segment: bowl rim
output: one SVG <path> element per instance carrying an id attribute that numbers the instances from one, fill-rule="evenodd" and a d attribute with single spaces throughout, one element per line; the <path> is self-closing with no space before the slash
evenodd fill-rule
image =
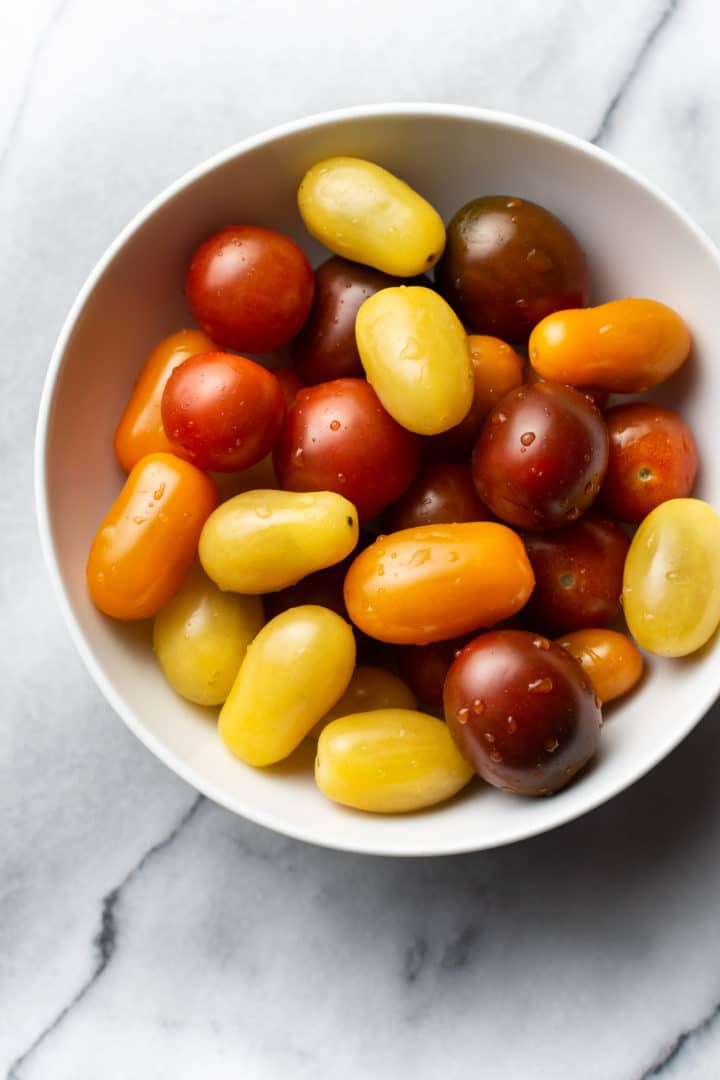
<path id="1" fill-rule="evenodd" d="M 392 857 L 423 857 L 461 854 L 500 847 L 549 832 L 598 808 L 645 776 L 679 744 L 702 719 L 718 696 L 719 689 L 710 683 L 707 692 L 698 697 L 696 707 L 682 718 L 675 729 L 636 769 L 622 772 L 603 790 L 578 807 L 558 802 L 551 821 L 521 826 L 511 837 L 486 838 L 479 834 L 439 848 L 417 846 L 410 850 L 354 839 L 339 844 L 312 829 L 243 803 L 241 795 L 231 799 L 154 735 L 116 693 L 101 668 L 75 616 L 64 587 L 53 539 L 48 498 L 47 454 L 50 420 L 68 345 L 87 300 L 107 267 L 127 242 L 158 209 L 198 179 L 251 150 L 293 134 L 354 119 L 423 116 L 478 121 L 487 126 L 517 130 L 566 147 L 612 168 L 656 199 L 687 229 L 720 269 L 720 251 L 690 215 L 654 183 L 604 149 L 554 126 L 511 113 L 460 104 L 413 102 L 358 105 L 317 113 L 273 126 L 229 146 L 186 171 L 143 206 L 111 242 L 90 271 L 71 306 L 58 335 L 44 380 L 35 429 L 34 470 L 35 511 L 42 553 L 54 593 L 70 636 L 95 685 L 130 730 L 159 760 L 194 789 L 231 812 L 281 834 L 333 850 Z"/>

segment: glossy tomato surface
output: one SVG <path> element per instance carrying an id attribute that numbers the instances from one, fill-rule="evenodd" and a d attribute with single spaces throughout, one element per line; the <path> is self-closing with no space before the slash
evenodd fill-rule
<path id="1" fill-rule="evenodd" d="M 310 311 L 314 288 L 313 272 L 302 250 L 288 238 L 272 229 L 253 225 L 226 226 L 207 239 L 194 253 L 186 275 L 186 296 L 193 314 L 202 327 L 218 345 L 244 352 L 265 352 L 274 350 L 285 344 L 301 329 Z"/>
<path id="2" fill-rule="evenodd" d="M 556 528 L 576 520 L 591 505 L 599 490 L 606 470 L 608 455 L 608 434 L 601 414 L 588 398 L 579 391 L 555 383 L 539 383 L 519 387 L 505 396 L 487 417 L 473 454 L 473 476 L 480 497 L 500 519 L 521 528 L 536 529 Z"/>
<path id="3" fill-rule="evenodd" d="M 436 280 L 443 294 L 472 333 L 491 334 L 510 342 L 526 342 L 534 326 L 547 315 L 560 309 L 584 307 L 589 300 L 590 278 L 585 257 L 575 237 L 559 219 L 541 206 L 521 198 L 500 195 L 477 198 L 460 209 L 448 225 L 446 250 L 436 269 Z"/>
<path id="4" fill-rule="evenodd" d="M 422 525 L 491 520 L 493 516 L 480 499 L 474 486 L 470 464 L 456 461 L 428 462 L 423 465 L 411 486 L 402 497 L 389 508 L 385 516 L 388 531 L 395 531 Z"/>
<path id="5" fill-rule="evenodd" d="M 183 455 L 202 468 L 220 471 L 242 470 L 260 461 L 272 449 L 282 426 L 286 410 L 284 394 L 276 377 L 268 370 L 251 360 L 232 354 L 214 352 L 190 357 L 172 372 L 162 396 L 162 417 L 165 430 L 172 443 L 181 446 Z"/>
<path id="6" fill-rule="evenodd" d="M 451 732 L 462 753 L 486 781 L 504 790 L 527 795 L 548 795 L 565 786 L 598 750 L 602 718 L 599 703 L 590 681 L 578 662 L 558 645 L 524 631 L 491 631 L 474 639 L 455 660 L 446 679 L 444 697 L 445 716 Z"/>
<path id="7" fill-rule="evenodd" d="M 372 387 L 362 379 L 338 379 L 301 390 L 290 409 L 274 454 L 275 468 L 282 487 L 295 491 L 325 490 L 340 493 L 355 505 L 361 521 L 371 519 L 403 493 L 412 481 L 420 462 L 420 440 L 401 426 L 384 409 Z"/>

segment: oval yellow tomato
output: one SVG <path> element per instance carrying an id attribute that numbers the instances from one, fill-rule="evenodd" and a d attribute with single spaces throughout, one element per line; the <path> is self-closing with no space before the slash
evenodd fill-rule
<path id="1" fill-rule="evenodd" d="M 664 656 L 682 656 L 694 652 L 706 643 L 720 624 L 720 516 L 710 505 L 698 499 L 673 499 L 660 504 L 641 523 L 632 541 L 625 563 L 623 590 L 623 605 L 628 628 L 639 645 L 649 652 Z"/>
<path id="2" fill-rule="evenodd" d="M 393 643 L 421 645 L 458 636 L 482 627 L 488 627 L 514 614 L 527 602 L 534 585 L 534 575 L 522 541 L 509 527 L 495 522 L 474 522 L 409 528 L 378 539 L 356 557 L 347 574 L 344 589 L 345 602 L 352 621 L 364 632 L 380 640 Z"/>
<path id="3" fill-rule="evenodd" d="M 355 662 L 355 639 L 349 624 L 329 609 L 314 605 L 306 605 L 287 610 L 268 622 L 249 646 L 232 688 L 219 716 L 219 731 L 224 743 L 233 754 L 252 766 L 267 766 L 288 756 L 344 692 L 350 680 Z"/>
<path id="4" fill-rule="evenodd" d="M 456 426 L 464 419 L 473 402 L 474 382 L 467 336 L 458 318 L 443 298 L 431 290 L 421 286 L 400 286 L 381 290 L 363 302 L 356 317 L 356 340 L 362 364 L 368 380 L 388 413 L 405 428 L 421 435 L 434 435 Z"/>
<path id="5" fill-rule="evenodd" d="M 377 164 L 353 157 L 335 157 L 320 161 L 305 174 L 298 191 L 298 207 L 308 231 L 335 254 L 399 277 L 410 277 L 423 273 L 437 262 L 445 247 L 445 227 L 439 215 L 429 203 L 403 181 Z"/>
<path id="6" fill-rule="evenodd" d="M 320 733 L 315 768 L 316 781 L 322 793 L 334 801 L 360 810 L 379 813 L 399 813 L 422 809 L 446 800 L 466 785 L 473 776 L 473 770 L 457 749 L 446 724 L 432 716 L 411 710 L 393 708 L 355 714 L 334 720 Z"/>

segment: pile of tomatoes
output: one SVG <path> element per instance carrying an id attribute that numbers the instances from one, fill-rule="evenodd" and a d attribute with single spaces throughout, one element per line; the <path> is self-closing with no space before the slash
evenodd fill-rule
<path id="1" fill-rule="evenodd" d="M 454 795 L 475 773 L 504 790 L 533 795 L 557 792 L 597 751 L 604 703 L 632 689 L 643 671 L 641 648 L 665 656 L 683 656 L 706 643 L 720 623 L 720 518 L 710 506 L 691 496 L 699 461 L 693 435 L 679 414 L 645 400 L 607 398 L 646 391 L 674 374 L 690 354 L 690 335 L 680 315 L 657 301 L 631 298 L 589 308 L 590 278 L 585 256 L 571 231 L 545 208 L 510 195 L 475 198 L 447 226 L 419 193 L 374 163 L 335 157 L 311 167 L 299 186 L 298 203 L 305 226 L 334 253 L 314 273 L 300 247 L 269 227 L 227 226 L 200 244 L 187 269 L 185 294 L 200 330 L 182 330 L 159 343 L 146 362 L 115 433 L 115 453 L 130 475 L 92 543 L 86 574 L 90 593 L 99 610 L 120 620 L 154 618 L 154 651 L 171 685 L 189 701 L 219 708 L 219 733 L 230 751 L 251 766 L 268 766 L 290 755 L 305 738 L 318 739 L 315 780 L 329 798 L 367 811 L 400 812 L 428 806 Z M 245 354 L 270 354 L 288 344 L 293 365 L 271 369 Z"/>

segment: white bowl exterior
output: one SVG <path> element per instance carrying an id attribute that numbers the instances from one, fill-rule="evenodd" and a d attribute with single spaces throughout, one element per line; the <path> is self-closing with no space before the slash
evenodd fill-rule
<path id="1" fill-rule="evenodd" d="M 195 246 L 216 228 L 236 221 L 270 225 L 297 240 L 316 264 L 322 252 L 306 235 L 296 209 L 295 192 L 305 169 L 324 156 L 346 154 L 373 159 L 409 181 L 447 218 L 466 201 L 482 193 L 512 194 L 535 200 L 559 215 L 578 236 L 590 259 L 596 301 L 630 295 L 658 298 L 679 310 L 691 326 L 695 346 L 689 368 L 663 388 L 659 399 L 678 406 L 696 433 L 703 461 L 697 494 L 720 507 L 720 430 L 714 415 L 720 396 L 720 367 L 714 355 L 720 267 L 717 251 L 684 214 L 656 190 L 598 149 L 538 124 L 480 110 L 450 106 L 400 105 L 352 109 L 291 124 L 230 149 L 174 184 L 132 222 L 96 266 L 69 315 L 51 361 L 39 415 L 36 454 L 36 489 L 41 537 L 49 569 L 74 640 L 100 689 L 134 732 L 164 762 L 203 793 L 237 813 L 289 835 L 340 849 L 395 855 L 435 855 L 492 847 L 539 833 L 582 814 L 622 790 L 664 757 L 694 726 L 718 694 L 720 675 L 716 646 L 685 661 L 650 660 L 650 675 L 635 694 L 613 708 L 597 763 L 572 787 L 548 800 L 515 799 L 481 785 L 447 805 L 425 813 L 391 818 L 353 813 L 326 801 L 312 782 L 310 748 L 295 761 L 267 770 L 252 770 L 230 756 L 217 736 L 213 713 L 183 703 L 166 684 L 153 658 L 147 626 L 125 626 L 106 619 L 93 608 L 85 587 L 85 562 L 92 535 L 124 480 L 112 451 L 112 434 L 134 380 L 151 348 L 162 336 L 192 323 L 182 293 L 184 269 Z"/>

